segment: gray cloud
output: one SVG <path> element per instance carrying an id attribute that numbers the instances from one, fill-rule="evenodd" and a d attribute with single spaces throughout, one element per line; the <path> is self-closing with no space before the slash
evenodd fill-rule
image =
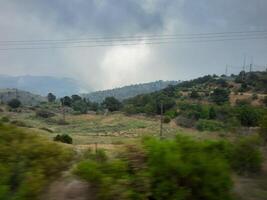
<path id="1" fill-rule="evenodd" d="M 79 0 L 68 1 L 62 0 L 29 0 L 25 1 L 17 0 L 1 0 L 0 5 L 0 40 L 62 39 L 67 38 L 82 38 L 94 35 L 100 36 L 123 35 L 192 33 L 258 30 L 267 30 L 267 0 L 178 0 L 174 1 L 160 0 Z M 91 88 L 98 89 L 109 88 L 137 82 L 144 82 L 159 79 L 187 79 L 210 73 L 223 73 L 226 64 L 230 64 L 236 67 L 240 67 L 245 53 L 249 61 L 251 55 L 257 65 L 267 65 L 267 40 L 250 40 L 248 41 L 237 41 L 202 43 L 178 43 L 162 45 L 151 45 L 108 47 L 40 50 L 10 51 L 0 51 L 0 73 L 18 75 L 22 74 L 43 75 L 66 76 L 81 80 Z M 231 72 L 238 72 L 238 68 L 232 68 Z"/>

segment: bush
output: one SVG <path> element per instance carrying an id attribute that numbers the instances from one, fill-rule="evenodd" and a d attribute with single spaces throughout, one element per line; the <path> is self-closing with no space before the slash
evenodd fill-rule
<path id="1" fill-rule="evenodd" d="M 15 109 L 21 106 L 21 102 L 17 99 L 11 99 L 13 100 L 8 101 L 8 106 L 12 107 L 11 108 Z"/>
<path id="2" fill-rule="evenodd" d="M 171 119 L 170 117 L 166 116 L 165 116 L 163 120 L 163 123 L 170 123 Z"/>
<path id="3" fill-rule="evenodd" d="M 211 97 L 210 97 L 212 101 L 219 105 L 225 104 L 224 103 L 229 101 L 229 91 L 225 89 L 217 88 L 216 88 L 211 95 Z"/>
<path id="4" fill-rule="evenodd" d="M 73 155 L 72 151 L 50 141 L 48 141 L 29 131 L 25 132 L 20 129 L 8 126 L 1 125 L 0 128 L 0 174 L 1 177 L 0 182 L 0 199 L 3 200 L 29 200 L 35 200 L 39 199 L 41 193 L 47 184 L 53 179 L 59 175 L 61 171 L 67 167 L 72 159 Z"/>
<path id="5" fill-rule="evenodd" d="M 59 135 L 59 134 L 54 137 L 54 141 L 58 141 L 63 143 L 72 144 L 73 140 L 72 139 L 69 135 L 65 134 Z"/>
<path id="6" fill-rule="evenodd" d="M 262 119 L 261 118 L 260 124 L 260 128 L 259 133 L 261 138 L 262 138 L 264 145 L 266 145 L 267 143 L 267 115 L 266 113 Z"/>
<path id="7" fill-rule="evenodd" d="M 85 101 L 81 100 L 77 100 L 73 102 L 72 106 L 73 110 L 82 114 L 83 114 L 87 113 L 88 109 L 87 103 Z"/>
<path id="8" fill-rule="evenodd" d="M 201 119 L 197 122 L 196 126 L 198 130 L 203 131 L 218 131 L 222 130 L 224 126 L 223 127 L 223 123 L 219 122 L 220 121 L 212 120 Z"/>
<path id="9" fill-rule="evenodd" d="M 5 116 L 3 116 L 1 120 L 1 122 L 9 122 L 10 121 L 9 117 Z"/>
<path id="10" fill-rule="evenodd" d="M 240 174 L 255 173 L 260 171 L 262 163 L 263 162 L 262 155 L 259 149 L 259 143 L 258 138 L 252 137 L 247 137 L 249 138 L 244 138 L 234 144 L 233 151 L 230 158 L 230 162 L 232 167 L 236 172 Z"/>
<path id="11" fill-rule="evenodd" d="M 259 120 L 261 117 L 261 112 L 257 109 L 250 106 L 241 106 L 237 108 L 238 117 L 241 123 L 241 125 L 249 127 L 253 127 L 258 126 L 259 122 Z"/>
<path id="12" fill-rule="evenodd" d="M 179 125 L 183 127 L 190 128 L 194 127 L 195 125 L 196 120 L 192 118 L 188 118 L 184 116 L 180 115 L 182 116 L 178 116 L 175 120 L 177 125 Z"/>
<path id="13" fill-rule="evenodd" d="M 80 162 L 73 172 L 84 180 L 89 182 L 91 186 L 95 189 L 96 199 L 107 200 L 118 199 L 122 200 L 151 199 L 159 200 L 166 199 L 180 199 L 187 200 L 191 199 L 220 200 L 227 200 L 231 199 L 231 183 L 229 167 L 225 159 L 220 155 L 219 150 L 207 151 L 207 145 L 201 142 L 197 142 L 183 137 L 177 137 L 177 139 L 172 141 L 161 141 L 153 139 L 144 139 L 142 146 L 134 146 L 136 145 L 127 146 L 125 151 L 121 153 L 112 159 L 102 159 L 99 161 L 93 157 Z"/>
<path id="14" fill-rule="evenodd" d="M 54 116 L 56 115 L 52 112 L 47 110 L 39 110 L 36 112 L 36 116 L 44 118 L 49 118 Z"/>

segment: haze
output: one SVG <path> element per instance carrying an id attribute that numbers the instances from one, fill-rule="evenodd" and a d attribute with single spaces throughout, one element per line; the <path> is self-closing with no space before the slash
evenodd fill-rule
<path id="1" fill-rule="evenodd" d="M 267 0 L 261 0 L 181 0 L 173 1 L 153 0 L 94 0 L 90 1 L 82 0 L 69 1 L 61 0 L 30 0 L 26 1 L 16 0 L 0 0 L 0 32 L 1 48 L 6 48 L 2 41 L 49 40 L 62 40 L 74 38 L 103 37 L 117 37 L 122 36 L 188 34 L 216 32 L 261 31 L 267 30 Z M 242 68 L 245 54 L 248 63 L 253 62 L 255 68 L 267 65 L 267 44 L 266 39 L 252 40 L 222 41 L 193 43 L 183 43 L 175 42 L 166 44 L 150 45 L 144 41 L 140 41 L 141 45 L 123 45 L 80 48 L 41 49 L 5 50 L 0 50 L 0 74 L 15 75 L 46 75 L 60 77 L 69 77 L 80 81 L 95 90 L 111 88 L 135 83 L 159 80 L 184 80 L 194 78 L 206 74 L 225 74 L 225 66 L 229 65 L 228 73 L 238 73 Z"/>

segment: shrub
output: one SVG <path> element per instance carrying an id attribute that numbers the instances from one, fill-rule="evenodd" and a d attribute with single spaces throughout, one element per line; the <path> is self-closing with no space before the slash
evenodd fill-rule
<path id="1" fill-rule="evenodd" d="M 257 109 L 250 106 L 241 106 L 237 108 L 237 110 L 238 116 L 241 123 L 241 125 L 245 126 L 250 127 L 258 126 L 260 117 L 261 117 L 261 112 Z"/>
<path id="2" fill-rule="evenodd" d="M 0 199 L 7 200 L 11 199 L 22 200 L 26 200 L 28 199 L 35 200 L 39 199 L 40 194 L 48 183 L 54 178 L 59 175 L 61 171 L 67 167 L 72 159 L 73 155 L 72 151 L 52 142 L 39 137 L 38 135 L 31 133 L 28 129 L 26 133 L 23 130 L 8 126 L 1 125 L 0 128 L 0 174 L 1 178 L 0 181 Z"/>
<path id="3" fill-rule="evenodd" d="M 221 122 L 215 120 L 211 120 L 201 119 L 197 122 L 196 126 L 198 130 L 203 131 L 218 131 L 222 130 L 224 126 L 223 125 Z"/>
<path id="4" fill-rule="evenodd" d="M 165 112 L 165 116 L 167 116 L 172 119 L 178 116 L 178 114 L 176 110 L 170 110 Z"/>
<path id="5" fill-rule="evenodd" d="M 163 123 L 170 123 L 171 119 L 170 117 L 166 116 L 165 116 L 163 120 Z"/>
<path id="6" fill-rule="evenodd" d="M 8 101 L 8 106 L 12 107 L 11 108 L 15 109 L 21 106 L 21 102 L 17 99 L 11 99 L 13 100 Z"/>
<path id="7" fill-rule="evenodd" d="M 253 137 L 247 137 L 249 138 L 244 138 L 234 144 L 233 151 L 230 158 L 230 162 L 232 167 L 236 172 L 240 174 L 255 173 L 260 171 L 263 159 L 262 160 L 262 155 L 260 151 L 258 146 L 259 142 L 257 138 Z"/>
<path id="8" fill-rule="evenodd" d="M 49 118 L 54 116 L 56 115 L 52 112 L 47 110 L 42 109 L 44 110 L 39 110 L 36 112 L 36 116 L 44 118 Z"/>
<path id="9" fill-rule="evenodd" d="M 219 105 L 224 104 L 224 103 L 229 101 L 229 91 L 225 89 L 217 88 L 213 91 L 213 92 L 210 97 L 212 101 Z"/>
<path id="10" fill-rule="evenodd" d="M 82 114 L 83 114 L 87 113 L 88 109 L 87 103 L 85 101 L 81 100 L 77 100 L 73 102 L 72 106 L 73 110 Z"/>
<path id="11" fill-rule="evenodd" d="M 183 127 L 190 128 L 194 127 L 195 125 L 196 120 L 192 118 L 188 118 L 184 116 L 180 115 L 182 116 L 178 116 L 175 120 L 177 125 L 179 125 Z"/>
<path id="12" fill-rule="evenodd" d="M 89 182 L 91 186 L 95 189 L 96 195 L 96 199 L 107 200 L 118 199 L 122 200 L 149 199 L 161 200 L 162 199 L 182 199 L 187 200 L 191 199 L 220 200 L 227 200 L 231 199 L 231 183 L 229 167 L 226 161 L 217 149 L 211 151 L 207 151 L 207 145 L 201 142 L 197 142 L 183 137 L 177 137 L 177 139 L 172 141 L 161 141 L 153 139 L 145 139 L 140 147 L 135 145 L 127 146 L 125 151 L 121 153 L 112 159 L 108 159 L 98 161 L 94 158 L 88 158 L 78 164 L 74 171 L 76 175 Z"/>
<path id="13" fill-rule="evenodd" d="M 3 122 L 9 122 L 9 120 L 10 122 L 9 117 L 5 116 L 3 116 L 1 120 Z"/>
<path id="14" fill-rule="evenodd" d="M 257 100 L 258 98 L 258 96 L 255 92 L 252 96 L 252 100 Z"/>
<path id="15" fill-rule="evenodd" d="M 54 137 L 54 141 L 58 141 L 63 143 L 72 144 L 73 140 L 72 139 L 69 135 L 65 134 L 59 135 L 59 134 Z"/>
<path id="16" fill-rule="evenodd" d="M 260 128 L 259 133 L 261 138 L 262 138 L 264 145 L 266 145 L 267 143 L 267 115 L 266 113 L 262 119 L 261 118 L 260 124 Z"/>

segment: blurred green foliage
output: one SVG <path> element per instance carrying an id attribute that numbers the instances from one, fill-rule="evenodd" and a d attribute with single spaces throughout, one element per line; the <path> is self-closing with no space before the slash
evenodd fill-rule
<path id="1" fill-rule="evenodd" d="M 73 155 L 73 151 L 57 144 L 53 142 L 50 142 L 43 138 L 27 131 L 9 126 L 0 125 L 0 198 L 2 200 L 33 200 L 38 199 L 39 195 L 44 187 L 48 182 L 52 178 L 56 177 L 63 170 L 67 167 Z"/>
<path id="2" fill-rule="evenodd" d="M 152 199 L 159 200 L 166 199 L 171 200 L 182 199 L 186 200 L 197 199 L 203 199 L 207 200 L 212 199 L 224 200 L 231 199 L 231 191 L 232 183 L 230 177 L 230 169 L 225 154 L 227 148 L 220 150 L 221 145 L 216 145 L 212 142 L 199 142 L 180 136 L 173 140 L 168 140 L 164 141 L 150 138 L 144 140 L 142 145 L 130 145 L 121 153 L 111 159 L 106 158 L 102 152 L 95 155 L 91 153 L 85 160 L 79 163 L 74 171 L 76 175 L 89 182 L 95 190 L 98 199 L 105 200 L 117 199 L 124 200 L 137 199 L 144 200 Z"/>

